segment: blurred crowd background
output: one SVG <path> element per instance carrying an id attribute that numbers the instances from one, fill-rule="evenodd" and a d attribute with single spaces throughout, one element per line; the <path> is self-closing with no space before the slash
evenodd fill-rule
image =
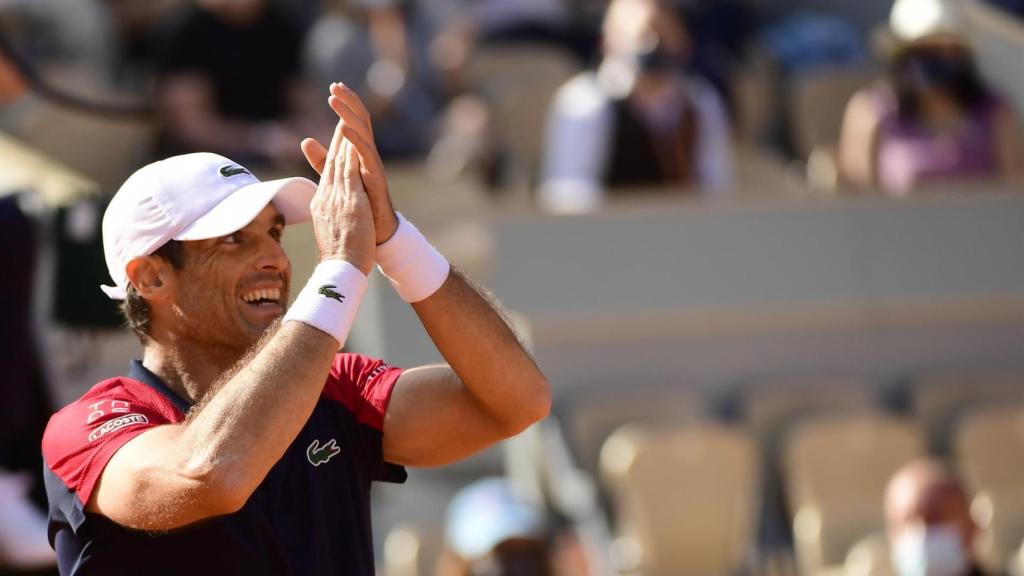
<path id="1" fill-rule="evenodd" d="M 225 153 L 265 178 L 310 173 L 297 144 L 307 135 L 328 141 L 335 121 L 326 103 L 328 83 L 340 80 L 358 91 L 369 109 L 395 201 L 455 263 L 497 291 L 555 387 L 552 417 L 505 446 L 447 470 L 414 471 L 408 485 L 376 490 L 378 571 L 386 576 L 555 575 L 1024 575 L 1024 160 L 1020 116 L 1024 100 L 1024 2 L 1017 0 L 334 0 L 0 0 L 0 262 L 4 271 L 0 424 L 0 573 L 51 573 L 40 477 L 39 438 L 49 414 L 103 378 L 121 374 L 139 348 L 97 286 L 107 281 L 98 226 L 106 203 L 130 172 L 159 157 L 198 150 Z M 402 366 L 436 359 L 412 313 L 375 280 L 350 346 Z M 308 227 L 285 236 L 297 278 L 311 270 L 315 252 Z"/>

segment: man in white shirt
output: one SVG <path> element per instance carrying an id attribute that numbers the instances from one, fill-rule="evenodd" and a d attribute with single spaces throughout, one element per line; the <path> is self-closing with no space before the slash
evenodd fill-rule
<path id="1" fill-rule="evenodd" d="M 608 188 L 617 186 L 670 185 L 697 188 L 706 194 L 726 190 L 734 184 L 729 124 L 723 102 L 707 81 L 685 75 L 683 68 L 690 51 L 690 39 L 676 12 L 658 0 L 612 0 L 603 25 L 605 58 L 596 72 L 586 72 L 567 82 L 555 96 L 548 123 L 540 197 L 543 207 L 553 211 L 586 211 L 600 204 Z"/>

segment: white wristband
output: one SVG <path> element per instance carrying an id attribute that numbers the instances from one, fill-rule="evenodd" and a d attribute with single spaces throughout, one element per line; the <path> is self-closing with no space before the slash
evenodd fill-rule
<path id="1" fill-rule="evenodd" d="M 376 248 L 376 261 L 381 272 L 391 283 L 400 297 L 406 302 L 413 303 L 426 299 L 439 289 L 447 279 L 450 269 L 449 263 L 426 239 L 417 229 L 400 214 L 396 212 L 399 223 L 397 230 L 391 238 Z"/>
<path id="2" fill-rule="evenodd" d="M 329 334 L 337 340 L 340 349 L 344 344 L 356 317 L 359 306 L 368 285 L 367 277 L 357 268 L 348 262 L 340 260 L 327 260 L 320 263 L 313 272 L 309 280 L 283 318 L 283 322 L 292 321 L 299 321 Z"/>

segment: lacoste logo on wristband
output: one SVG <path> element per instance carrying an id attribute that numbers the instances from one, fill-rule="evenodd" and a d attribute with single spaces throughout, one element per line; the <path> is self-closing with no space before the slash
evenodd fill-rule
<path id="1" fill-rule="evenodd" d="M 251 174 L 248 170 L 239 166 L 226 165 L 220 168 L 219 172 L 222 176 L 227 178 L 241 174 Z"/>
<path id="2" fill-rule="evenodd" d="M 332 438 L 320 447 L 319 440 L 314 439 L 307 449 L 307 457 L 310 463 L 315 467 L 327 462 L 342 451 L 336 445 L 336 441 Z"/>
<path id="3" fill-rule="evenodd" d="M 344 303 L 345 296 L 335 291 L 336 285 L 332 284 L 325 284 L 318 289 L 318 294 L 328 298 L 336 300 L 340 303 Z"/>

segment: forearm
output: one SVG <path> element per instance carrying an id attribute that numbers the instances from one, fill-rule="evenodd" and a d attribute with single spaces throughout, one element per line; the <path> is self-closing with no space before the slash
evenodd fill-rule
<path id="1" fill-rule="evenodd" d="M 258 127 L 255 123 L 231 120 L 217 113 L 211 86 L 204 78 L 188 75 L 166 78 L 160 86 L 158 103 L 165 121 L 165 128 L 170 136 L 181 143 L 200 150 L 215 150 L 228 153 L 250 154 L 259 153 L 261 147 Z"/>
<path id="2" fill-rule="evenodd" d="M 273 465 L 279 460 L 309 417 L 320 395 L 338 345 L 336 340 L 324 332 L 299 322 L 287 322 L 281 326 L 265 344 L 220 386 L 212 398 L 189 418 L 180 438 L 182 471 L 184 475 L 206 481 L 244 501 L 265 477 Z"/>
<path id="3" fill-rule="evenodd" d="M 546 415 L 550 404 L 550 391 L 544 377 L 497 309 L 454 268 L 442 287 L 429 297 L 412 305 L 431 339 L 468 391 L 509 436 Z"/>

